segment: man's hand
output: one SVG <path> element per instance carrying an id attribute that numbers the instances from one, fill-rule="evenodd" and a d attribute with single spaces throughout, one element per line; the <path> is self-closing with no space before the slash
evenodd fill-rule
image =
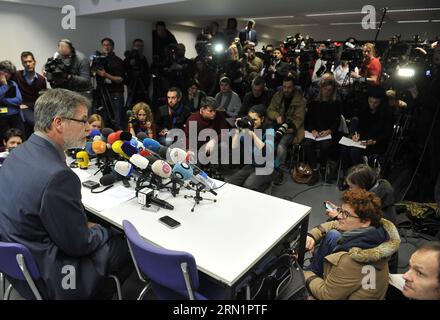
<path id="1" fill-rule="evenodd" d="M 159 136 L 166 136 L 167 132 L 168 134 L 168 129 L 164 129 L 159 132 Z"/>
<path id="2" fill-rule="evenodd" d="M 357 78 L 355 79 L 361 78 L 361 76 L 355 72 L 353 70 L 350 74 L 351 79 L 352 78 Z"/>
<path id="3" fill-rule="evenodd" d="M 276 120 L 278 125 L 280 125 L 284 123 L 284 117 L 280 116 L 278 116 Z"/>
<path id="4" fill-rule="evenodd" d="M 21 103 L 20 108 L 21 110 L 28 109 L 30 108 L 26 105 L 22 104 Z"/>
<path id="5" fill-rule="evenodd" d="M 311 251 L 311 253 L 314 249 L 315 244 L 315 240 L 312 237 L 308 236 L 307 235 L 306 241 L 306 245 L 305 247 L 306 251 Z"/>
<path id="6" fill-rule="evenodd" d="M 217 143 L 216 144 L 216 140 L 212 139 L 206 144 L 205 150 L 207 155 L 208 154 L 213 154 L 215 148 Z"/>
<path id="7" fill-rule="evenodd" d="M 319 138 L 320 137 L 325 137 L 331 134 L 331 130 L 325 130 L 318 133 Z"/>
<path id="8" fill-rule="evenodd" d="M 107 77 L 107 74 L 105 70 L 103 69 L 98 69 L 96 73 L 97 73 L 97 75 L 104 78 Z"/>
<path id="9" fill-rule="evenodd" d="M 319 132 L 315 130 L 314 130 L 311 132 L 314 137 L 317 138 L 319 136 Z"/>

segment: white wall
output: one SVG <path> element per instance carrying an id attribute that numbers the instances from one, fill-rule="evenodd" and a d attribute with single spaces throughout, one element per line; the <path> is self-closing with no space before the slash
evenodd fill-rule
<path id="1" fill-rule="evenodd" d="M 61 23 L 62 15 L 60 9 L 57 9 L 15 4 L 0 2 L 0 42 L 1 46 L 0 55 L 0 60 L 10 59 L 18 68 L 21 68 L 20 55 L 21 51 L 33 51 L 38 63 L 37 70 L 41 70 L 48 57 L 52 56 L 57 49 L 58 40 L 62 38 L 67 38 L 71 40 L 76 48 L 88 56 L 96 50 L 100 48 L 100 40 L 106 36 L 113 36 L 109 33 L 110 27 L 110 22 L 102 19 L 78 18 L 76 22 L 76 30 L 62 30 Z M 123 44 L 125 47 L 125 40 Z"/>

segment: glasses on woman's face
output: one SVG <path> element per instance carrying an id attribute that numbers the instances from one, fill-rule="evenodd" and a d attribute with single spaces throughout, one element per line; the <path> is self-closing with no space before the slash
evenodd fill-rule
<path id="1" fill-rule="evenodd" d="M 337 209 L 338 215 L 338 217 L 341 217 L 343 219 L 347 219 L 349 217 L 360 219 L 361 218 L 357 216 L 352 214 L 348 211 L 343 209 L 340 207 L 338 207 Z"/>

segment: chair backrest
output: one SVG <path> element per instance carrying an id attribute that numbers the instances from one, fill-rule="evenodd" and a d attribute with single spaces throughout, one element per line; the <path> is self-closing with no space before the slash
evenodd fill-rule
<path id="1" fill-rule="evenodd" d="M 141 272 L 153 282 L 177 292 L 182 293 L 187 293 L 189 298 L 199 286 L 199 279 L 195 259 L 191 254 L 184 252 L 169 250 L 155 246 L 142 239 L 135 227 L 129 221 L 123 220 L 123 228 L 129 243 L 130 248 L 135 263 Z M 189 283 L 185 279 L 182 267 L 187 268 Z"/>
<path id="2" fill-rule="evenodd" d="M 38 280 L 41 276 L 35 261 L 32 255 L 28 249 L 23 245 L 16 243 L 10 243 L 0 242 L 0 272 L 4 273 L 10 277 L 19 280 L 26 281 L 25 275 L 21 269 L 17 260 L 17 257 L 23 257 L 23 259 L 30 276 L 35 280 Z"/>

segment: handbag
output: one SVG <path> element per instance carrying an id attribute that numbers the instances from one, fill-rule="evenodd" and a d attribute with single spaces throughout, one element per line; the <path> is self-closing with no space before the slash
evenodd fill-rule
<path id="1" fill-rule="evenodd" d="M 307 184 L 310 180 L 312 178 L 313 172 L 311 166 L 304 161 L 304 153 L 301 148 L 298 152 L 298 160 L 291 172 L 291 176 L 293 180 L 297 183 L 302 184 Z M 299 161 L 300 153 L 302 153 L 302 161 Z"/>

